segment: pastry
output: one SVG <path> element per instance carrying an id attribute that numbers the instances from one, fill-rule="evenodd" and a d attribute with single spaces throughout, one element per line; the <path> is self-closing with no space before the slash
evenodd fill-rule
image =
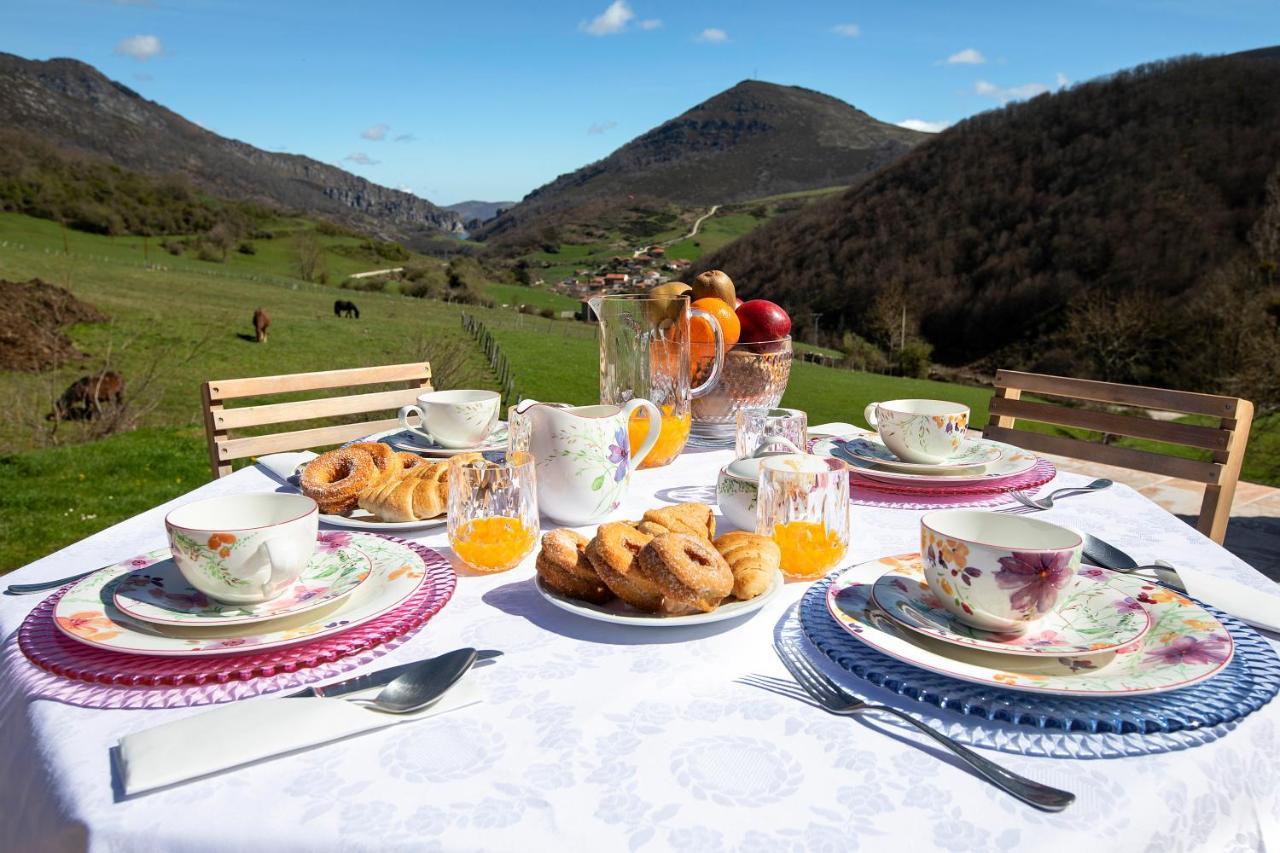
<path id="1" fill-rule="evenodd" d="M 396 452 L 389 446 L 380 442 L 357 442 L 347 445 L 346 450 L 353 452 L 365 453 L 370 456 L 378 472 L 380 481 L 399 475 L 404 469 L 404 462 L 400 453 Z"/>
<path id="2" fill-rule="evenodd" d="M 714 540 L 714 546 L 727 563 L 733 575 L 732 597 L 741 600 L 755 598 L 768 590 L 780 566 L 781 553 L 779 547 L 770 537 L 743 531 L 733 531 L 725 534 Z"/>
<path id="3" fill-rule="evenodd" d="M 360 494 L 378 481 L 380 475 L 371 455 L 367 453 L 341 448 L 323 454 L 310 461 L 304 469 L 300 478 L 300 487 L 303 494 L 315 500 L 322 514 L 345 514 L 356 508 Z"/>
<path id="4" fill-rule="evenodd" d="M 717 550 L 705 539 L 692 535 L 680 533 L 670 533 L 655 537 L 643 547 L 637 559 L 639 573 L 662 592 L 661 609 L 668 614 L 681 614 L 693 611 L 711 612 L 733 591 L 734 577 L 729 566 Z"/>
<path id="5" fill-rule="evenodd" d="M 423 465 L 432 464 L 429 460 L 412 452 L 400 451 L 395 454 L 402 464 L 402 470 L 406 472 Z"/>
<path id="6" fill-rule="evenodd" d="M 448 461 L 419 463 L 407 471 L 391 475 L 370 487 L 359 496 L 358 505 L 381 520 L 391 522 L 404 522 L 434 518 L 446 512 L 448 497 Z M 466 453 L 453 457 L 468 463 L 485 461 L 479 453 Z"/>
<path id="7" fill-rule="evenodd" d="M 662 592 L 636 570 L 635 558 L 653 537 L 639 531 L 625 523 L 607 523 L 599 527 L 596 537 L 590 541 L 586 549 L 586 554 L 598 576 L 616 596 L 637 609 L 648 612 L 659 612 L 662 607 Z"/>
<path id="8" fill-rule="evenodd" d="M 688 534 L 708 541 L 715 537 L 715 519 L 710 507 L 700 503 L 682 503 L 677 505 L 646 511 L 641 522 L 649 522 L 662 528 L 667 532 Z M 654 530 L 651 526 L 646 530 Z"/>
<path id="9" fill-rule="evenodd" d="M 542 546 L 535 563 L 537 574 L 545 587 L 564 596 L 598 604 L 605 603 L 614 597 L 612 592 L 600 579 L 585 552 L 589 543 L 586 537 L 572 530 L 558 529 L 546 533 L 542 538 Z"/>

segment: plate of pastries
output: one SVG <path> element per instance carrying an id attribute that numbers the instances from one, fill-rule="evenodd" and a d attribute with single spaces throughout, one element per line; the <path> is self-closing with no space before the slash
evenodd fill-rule
<path id="1" fill-rule="evenodd" d="M 758 610 L 783 587 L 779 548 L 769 537 L 738 530 L 716 536 L 715 517 L 709 505 L 686 503 L 650 510 L 640 520 L 602 523 L 592 539 L 571 529 L 557 529 L 544 534 L 536 562 L 536 589 L 553 605 L 588 618 L 615 623 L 649 626 L 677 626 L 713 622 L 742 616 Z"/>
<path id="2" fill-rule="evenodd" d="M 321 521 L 331 525 L 356 529 L 391 531 L 434 526 L 445 523 L 448 498 L 448 460 L 430 460 L 409 452 L 398 451 L 380 442 L 361 441 L 327 452 L 310 461 L 299 473 L 300 492 L 318 502 Z M 467 453 L 452 458 L 468 461 L 484 461 L 480 453 Z"/>

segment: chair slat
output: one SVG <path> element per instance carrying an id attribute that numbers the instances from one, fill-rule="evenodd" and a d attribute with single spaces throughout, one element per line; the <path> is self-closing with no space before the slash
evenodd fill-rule
<path id="1" fill-rule="evenodd" d="M 1220 417 L 1236 417 L 1240 401 L 1236 398 L 1214 395 L 1141 386 L 1123 385 L 1105 382 L 1027 373 L 1017 371 L 999 370 L 996 375 L 996 387 L 1015 387 L 1026 393 L 1038 394 L 1125 405 L 1142 408 L 1173 411 L 1185 414 L 1197 414 Z"/>
<path id="2" fill-rule="evenodd" d="M 426 362 L 413 363 L 238 379 L 212 381 L 208 383 L 212 400 L 226 400 L 263 395 L 405 381 L 424 383 L 431 379 L 430 365 Z"/>
<path id="3" fill-rule="evenodd" d="M 1219 484 L 1225 467 L 1220 463 L 1189 459 L 1085 441 L 1068 437 L 1052 435 L 1002 427 L 992 424 L 983 431 L 984 437 L 1012 444 L 1028 450 L 1052 454 L 1190 480 L 1208 484 Z"/>
<path id="4" fill-rule="evenodd" d="M 1216 451 L 1225 451 L 1230 447 L 1231 433 L 1218 428 L 1150 419 L 1145 417 L 1131 416 L 1093 410 L 1066 407 L 1049 403 L 1008 399 L 997 396 L 992 398 L 989 408 L 992 415 L 1003 415 L 1055 425 L 1081 428 L 1093 431 L 1146 439 Z"/>
<path id="5" fill-rule="evenodd" d="M 227 461 L 272 453 L 322 447 L 344 443 L 376 432 L 396 428 L 399 423 L 397 418 L 377 421 L 340 425 L 277 433 L 269 435 L 220 440 L 216 443 L 219 460 Z"/>
<path id="6" fill-rule="evenodd" d="M 234 409 L 222 409 L 214 413 L 214 425 L 220 429 L 232 429 L 329 417 L 377 412 L 412 404 L 421 392 L 419 388 L 410 388 L 344 396 L 242 407 Z"/>

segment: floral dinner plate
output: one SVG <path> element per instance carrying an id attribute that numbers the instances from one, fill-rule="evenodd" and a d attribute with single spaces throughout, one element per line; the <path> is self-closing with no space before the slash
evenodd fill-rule
<path id="1" fill-rule="evenodd" d="M 845 453 L 842 446 L 858 438 L 866 438 L 874 433 L 864 432 L 843 437 L 825 437 L 814 443 L 812 451 L 815 455 L 835 457 L 849 466 L 852 471 L 858 475 L 885 482 L 923 484 L 937 486 L 988 483 L 1026 473 L 1036 466 L 1038 458 L 1035 454 L 1005 443 L 987 440 L 983 441 L 1000 449 L 1002 453 L 998 459 L 980 468 L 960 472 L 928 473 L 889 470 L 876 463 L 863 460 Z"/>
<path id="2" fill-rule="evenodd" d="M 202 628 L 150 624 L 124 614 L 112 603 L 122 579 L 129 577 L 147 557 L 137 558 L 97 571 L 67 589 L 53 610 L 54 623 L 63 634 L 95 648 L 132 654 L 185 657 L 256 652 L 319 639 L 364 624 L 402 603 L 422 584 L 425 574 L 423 559 L 407 546 L 373 534 L 328 533 L 330 547 L 355 549 L 363 553 L 370 563 L 369 577 L 346 598 L 317 609 L 258 624 Z"/>
<path id="3" fill-rule="evenodd" d="M 223 626 L 254 623 L 299 614 L 325 606 L 346 597 L 369 577 L 372 563 L 363 552 L 349 544 L 350 535 L 322 532 L 317 536 L 317 548 L 308 564 L 292 587 L 270 601 L 245 605 L 225 604 L 209 598 L 189 584 L 170 557 L 168 549 L 160 549 L 130 562 L 138 568 L 119 579 L 114 586 L 113 603 L 121 612 L 147 623 L 196 627 Z"/>
<path id="4" fill-rule="evenodd" d="M 874 465 L 910 473 L 935 474 L 944 473 L 979 472 L 989 464 L 998 460 L 1004 455 L 1003 447 L 995 442 L 978 439 L 964 439 L 956 455 L 942 463 L 914 463 L 901 460 L 874 434 L 842 441 L 838 444 L 844 452 L 851 456 Z"/>
<path id="5" fill-rule="evenodd" d="M 965 625 L 943 606 L 926 582 L 922 562 L 918 559 L 893 567 L 873 582 L 872 599 L 889 617 L 902 626 L 947 643 L 1004 654 L 1057 657 L 1075 657 L 1109 652 L 1134 642 L 1146 634 L 1151 626 L 1151 618 L 1145 606 L 1132 596 L 1107 585 L 1105 575 L 1092 571 L 1076 576 L 1054 610 L 1021 634 L 1002 634 L 985 631 Z M 953 583 L 963 583 L 966 575 L 954 573 Z"/>
<path id="6" fill-rule="evenodd" d="M 906 554 L 858 564 L 836 575 L 827 590 L 826 604 L 830 615 L 848 634 L 882 653 L 916 667 L 965 681 L 1016 691 L 1078 697 L 1129 696 L 1162 693 L 1202 682 L 1222 670 L 1231 660 L 1235 650 L 1231 635 L 1211 613 L 1178 593 L 1138 578 L 1088 566 L 1080 571 L 1085 577 L 1098 581 L 1143 604 L 1151 616 L 1152 626 L 1143 637 L 1127 646 L 1085 657 L 1016 656 L 946 643 L 917 632 L 905 630 L 876 604 L 871 595 L 876 581 L 888 571 L 900 570 L 909 574 L 920 555 Z"/>

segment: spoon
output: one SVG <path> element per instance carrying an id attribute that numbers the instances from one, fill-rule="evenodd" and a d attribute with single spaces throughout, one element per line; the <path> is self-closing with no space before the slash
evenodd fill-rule
<path id="1" fill-rule="evenodd" d="M 1106 489 L 1113 485 L 1113 480 L 1102 478 L 1080 487 L 1069 487 L 1056 490 L 1041 498 L 1032 498 L 1023 492 L 1015 491 L 1010 493 L 1011 497 L 1023 505 L 1034 509 L 1047 510 L 1053 508 L 1055 497 L 1086 493 Z"/>
<path id="2" fill-rule="evenodd" d="M 442 656 L 430 662 L 431 666 L 414 668 L 400 675 L 389 683 L 372 699 L 351 699 L 347 701 L 375 710 L 392 714 L 408 714 L 422 709 L 436 702 L 466 674 L 476 660 L 477 652 L 474 648 L 465 648 Z"/>

